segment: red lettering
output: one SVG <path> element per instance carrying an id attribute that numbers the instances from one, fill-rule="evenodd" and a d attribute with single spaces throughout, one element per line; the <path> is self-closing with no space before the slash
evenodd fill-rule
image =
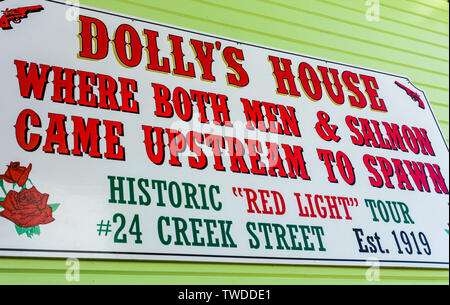
<path id="1" fill-rule="evenodd" d="M 377 91 L 379 88 L 376 79 L 373 77 L 364 75 L 360 75 L 360 77 L 363 81 L 365 88 L 367 94 L 371 102 L 371 109 L 377 111 L 387 112 L 387 109 L 383 99 L 379 99 Z"/>
<path id="2" fill-rule="evenodd" d="M 289 169 L 289 177 L 290 177 L 296 180 L 297 176 L 302 178 L 304 180 L 311 180 L 307 172 L 306 165 L 303 156 L 303 148 L 299 146 L 293 146 L 293 150 L 289 145 L 283 144 L 282 143 L 282 147 L 285 153 L 286 159 Z"/>
<path id="3" fill-rule="evenodd" d="M 429 173 L 431 179 L 435 187 L 436 194 L 437 193 L 441 194 L 439 193 L 449 194 L 449 193 L 445 180 L 442 175 L 439 166 L 435 164 L 433 165 L 428 163 L 424 163 Z"/>
<path id="4" fill-rule="evenodd" d="M 165 156 L 164 144 L 163 137 L 164 133 L 164 129 L 157 127 L 154 128 L 150 126 L 143 125 L 142 128 L 144 132 L 145 138 L 144 143 L 146 148 L 146 152 L 149 159 L 155 164 L 160 165 L 164 162 Z M 153 140 L 153 133 L 156 133 L 156 141 Z M 155 145 L 157 152 L 155 154 Z"/>
<path id="5" fill-rule="evenodd" d="M 124 128 L 122 123 L 108 120 L 104 120 L 103 123 L 106 130 L 105 134 L 106 146 L 106 153 L 104 154 L 105 158 L 110 159 L 116 160 L 125 161 L 125 148 L 120 145 L 120 140 L 119 136 L 124 136 Z"/>
<path id="6" fill-rule="evenodd" d="M 356 136 L 351 136 L 352 143 L 355 145 L 362 146 L 364 145 L 365 141 L 364 137 L 355 126 L 359 126 L 359 122 L 357 118 L 354 117 L 349 115 L 349 116 L 346 117 L 346 123 L 349 128 Z"/>
<path id="7" fill-rule="evenodd" d="M 342 105 L 345 101 L 345 97 L 343 91 L 343 87 L 339 79 L 339 74 L 337 70 L 335 69 L 318 66 L 318 69 L 321 73 L 324 85 L 327 93 L 331 100 L 335 103 L 339 105 Z M 329 76 L 330 72 L 333 78 L 333 83 L 331 82 Z M 337 93 L 336 93 L 332 86 L 337 89 Z"/>
<path id="8" fill-rule="evenodd" d="M 173 94 L 173 103 L 175 112 L 181 120 L 186 121 L 190 121 L 192 117 L 192 103 L 189 95 L 187 91 L 180 87 L 178 87 L 174 89 Z"/>
<path id="9" fill-rule="evenodd" d="M 67 134 L 66 130 L 65 125 L 67 118 L 64 114 L 59 114 L 49 113 L 48 116 L 50 120 L 49 125 L 47 130 L 46 143 L 42 150 L 48 153 L 55 153 L 54 145 L 58 145 L 57 153 L 62 154 L 69 155 L 69 151 L 67 141 Z"/>
<path id="10" fill-rule="evenodd" d="M 261 161 L 260 153 L 262 153 L 262 149 L 261 144 L 258 140 L 245 139 L 245 141 L 249 150 L 249 157 L 252 165 L 251 172 L 253 174 L 259 175 L 263 175 L 267 176 L 267 173 L 265 165 Z"/>
<path id="11" fill-rule="evenodd" d="M 396 159 L 391 159 L 393 164 L 394 164 L 395 171 L 397 178 L 398 182 L 398 186 L 401 190 L 406 188 L 409 190 L 414 190 L 414 189 L 410 183 L 408 176 L 403 167 L 403 164 L 402 160 Z"/>
<path id="12" fill-rule="evenodd" d="M 29 129 L 29 125 L 40 128 L 41 126 L 41 121 L 39 117 L 33 110 L 29 109 L 24 109 L 19 115 L 16 122 L 15 127 L 16 140 L 20 147 L 25 150 L 31 152 L 36 150 L 40 146 L 41 140 L 41 136 L 38 134 L 32 133 L 28 136 Z"/>
<path id="13" fill-rule="evenodd" d="M 121 78 L 119 77 L 118 79 L 121 85 L 121 90 L 120 95 L 121 93 L 122 102 L 121 111 L 139 114 L 139 107 L 138 103 L 134 98 L 134 93 L 137 92 L 137 82 L 134 80 L 125 78 Z"/>
<path id="14" fill-rule="evenodd" d="M 291 135 L 291 134 L 297 137 L 301 136 L 299 128 L 299 123 L 296 117 L 295 112 L 295 108 L 290 106 L 286 107 L 285 107 L 281 105 L 277 105 L 277 109 L 278 109 L 283 126 L 283 130 L 285 135 Z"/>
<path id="15" fill-rule="evenodd" d="M 230 113 L 227 102 L 228 98 L 227 96 L 220 94 L 208 93 L 211 102 L 211 106 L 213 110 L 214 120 L 213 119 L 214 124 L 222 126 L 232 126 L 230 119 L 229 113 Z"/>
<path id="16" fill-rule="evenodd" d="M 186 142 L 184 136 L 178 131 L 170 129 L 165 130 L 168 135 L 169 139 L 169 148 L 171 157 L 169 161 L 169 163 L 173 166 L 180 166 L 182 165 L 179 159 L 178 154 L 184 152 L 186 147 Z"/>
<path id="17" fill-rule="evenodd" d="M 227 80 L 229 85 L 240 87 L 246 87 L 249 83 L 249 77 L 247 73 L 243 67 L 238 61 L 244 61 L 244 55 L 242 50 L 232 47 L 226 47 L 223 52 L 223 58 L 229 69 L 230 69 L 235 73 L 227 73 Z"/>
<path id="18" fill-rule="evenodd" d="M 170 104 L 171 93 L 170 91 L 166 86 L 154 83 L 152 83 L 152 86 L 154 90 L 154 98 L 156 109 L 154 113 L 156 116 L 169 118 L 173 116 L 173 110 Z"/>
<path id="19" fill-rule="evenodd" d="M 227 144 L 230 157 L 231 165 L 230 170 L 234 172 L 241 173 L 249 173 L 249 170 L 247 166 L 243 157 L 245 153 L 244 148 L 242 144 L 238 139 L 229 137 L 226 137 Z"/>
<path id="20" fill-rule="evenodd" d="M 354 169 L 350 160 L 347 156 L 346 154 L 339 150 L 336 154 L 336 160 L 339 171 L 342 177 L 347 184 L 352 185 L 355 183 L 355 178 Z"/>
<path id="21" fill-rule="evenodd" d="M 171 42 L 172 48 L 172 53 L 174 64 L 173 74 L 183 76 L 194 78 L 195 76 L 195 68 L 193 63 L 189 62 L 186 64 L 184 61 L 185 54 L 183 53 L 182 46 L 183 38 L 179 36 L 173 35 L 169 35 L 168 38 Z"/>
<path id="22" fill-rule="evenodd" d="M 158 32 L 145 29 L 143 32 L 146 38 L 147 43 L 146 50 L 148 58 L 148 62 L 147 69 L 158 72 L 169 73 L 171 71 L 169 59 L 165 58 L 159 59 L 159 49 L 157 45 L 157 40 L 155 39 L 159 36 Z"/>
<path id="23" fill-rule="evenodd" d="M 295 78 L 291 69 L 292 62 L 287 59 L 282 59 L 280 64 L 280 58 L 272 56 L 269 56 L 269 60 L 272 66 L 273 70 L 273 74 L 277 83 L 277 92 L 280 94 L 295 96 L 300 97 L 300 92 L 296 89 Z M 289 89 L 289 92 L 286 86 L 286 82 Z"/>
<path id="24" fill-rule="evenodd" d="M 76 104 L 75 99 L 74 101 L 75 77 L 76 71 L 72 69 L 65 69 L 58 67 L 52 67 L 54 77 L 53 81 L 54 89 L 54 93 L 51 99 L 55 102 L 62 102 L 70 104 Z M 66 93 L 63 96 L 63 90 Z M 63 80 L 63 75 L 66 77 Z"/>
<path id="25" fill-rule="evenodd" d="M 207 165 L 208 164 L 206 156 L 203 152 L 203 150 L 195 143 L 204 144 L 204 138 L 203 134 L 196 132 L 191 131 L 187 135 L 187 140 L 190 150 L 196 154 L 198 158 L 192 157 L 194 156 L 189 156 L 188 161 L 189 159 L 189 166 L 192 168 L 200 169 L 204 169 Z"/>
<path id="26" fill-rule="evenodd" d="M 97 96 L 93 93 L 93 89 L 92 85 L 96 85 L 97 83 L 97 79 L 95 73 L 82 71 L 78 71 L 78 73 L 80 81 L 79 87 L 80 93 L 80 97 L 78 101 L 78 104 L 82 106 L 95 107 L 97 107 Z"/>
<path id="27" fill-rule="evenodd" d="M 116 56 L 119 62 L 126 67 L 131 68 L 138 66 L 141 60 L 142 56 L 142 49 L 143 47 L 139 35 L 133 27 L 129 25 L 121 24 L 117 29 L 115 33 L 113 43 Z"/>
<path id="28" fill-rule="evenodd" d="M 221 171 L 225 171 L 225 167 L 224 167 L 221 155 L 221 149 L 225 149 L 225 142 L 222 136 L 219 136 L 208 134 L 206 135 L 205 136 L 205 143 L 212 148 L 213 153 L 215 162 L 214 167 L 215 170 Z"/>
<path id="29" fill-rule="evenodd" d="M 409 148 L 413 153 L 418 154 L 420 149 L 416 138 L 414 134 L 408 126 L 404 125 L 403 127 L 402 125 L 402 130 L 403 138 L 407 140 L 405 141 Z"/>
<path id="30" fill-rule="evenodd" d="M 405 160 L 402 162 L 404 162 L 407 168 L 415 183 L 415 184 L 419 191 L 423 192 L 425 190 L 426 192 L 430 192 L 429 183 L 428 185 L 427 177 L 423 163 Z"/>
<path id="31" fill-rule="evenodd" d="M 211 43 L 199 41 L 200 40 L 191 39 L 190 42 L 192 48 L 195 54 L 197 62 L 198 62 L 203 72 L 201 76 L 202 80 L 212 81 L 216 81 L 216 79 L 212 73 L 212 63 L 214 62 L 213 55 L 214 45 Z"/>
<path id="32" fill-rule="evenodd" d="M 337 183 L 338 181 L 335 176 L 334 174 L 332 162 L 335 162 L 334 154 L 330 151 L 329 150 L 317 149 L 318 156 L 321 161 L 324 161 L 328 174 L 328 181 L 333 183 Z"/>
<path id="33" fill-rule="evenodd" d="M 99 60 L 104 59 L 108 54 L 109 41 L 107 29 L 104 23 L 97 19 L 84 16 L 80 15 L 79 17 L 81 30 L 79 34 L 81 44 L 80 48 L 79 57 L 88 59 Z"/>
<path id="34" fill-rule="evenodd" d="M 73 155 L 82 156 L 83 152 L 94 158 L 101 158 L 102 154 L 100 153 L 99 142 L 100 141 L 99 128 L 101 121 L 97 119 L 93 119 L 89 118 L 86 125 L 83 118 L 76 116 L 72 116 L 72 120 L 74 125 L 73 135 L 74 141 L 74 147 L 71 152 Z"/>
<path id="35" fill-rule="evenodd" d="M 31 63 L 29 68 L 27 72 L 28 63 L 18 60 L 14 60 L 17 70 L 17 78 L 18 78 L 21 96 L 25 98 L 30 98 L 32 92 L 34 93 L 34 97 L 39 100 L 43 99 L 50 69 L 49 65 L 39 65 L 39 69 L 36 63 Z"/>
<path id="36" fill-rule="evenodd" d="M 366 154 L 363 158 L 363 161 L 365 165 L 368 170 L 374 177 L 369 177 L 369 181 L 372 186 L 374 187 L 381 188 L 384 184 L 383 180 L 381 176 L 378 172 L 373 166 L 377 165 L 377 161 L 375 157 Z"/>
<path id="37" fill-rule="evenodd" d="M 388 136 L 392 145 L 391 145 L 393 150 L 401 149 L 401 150 L 406 152 L 408 151 L 404 144 L 402 136 L 400 134 L 399 130 L 399 126 L 396 124 L 391 124 L 384 122 L 382 122 L 382 123 L 386 130 Z"/>
<path id="38" fill-rule="evenodd" d="M 199 116 L 199 121 L 202 123 L 208 123 L 209 121 L 207 117 L 206 110 L 206 104 L 210 103 L 209 97 L 207 92 L 200 91 L 196 90 L 190 90 L 190 92 L 191 100 L 197 103 L 198 110 Z"/>
<path id="39" fill-rule="evenodd" d="M 309 98 L 313 100 L 318 101 L 322 98 L 322 90 L 321 83 L 315 71 L 312 66 L 305 62 L 302 62 L 299 66 L 299 78 L 305 93 Z"/>
<path id="40" fill-rule="evenodd" d="M 360 82 L 357 74 L 348 71 L 344 71 L 346 72 L 343 72 L 342 77 L 344 83 L 349 91 L 355 94 L 356 96 L 349 95 L 349 101 L 351 105 L 351 106 L 362 109 L 366 107 L 367 106 L 367 102 L 364 96 L 364 95 L 355 84 L 359 84 Z"/>
<path id="41" fill-rule="evenodd" d="M 416 138 L 421 148 L 421 150 L 424 155 L 428 155 L 435 156 L 435 154 L 433 148 L 429 139 L 427 135 L 427 131 L 425 129 L 421 128 L 411 127 L 414 132 Z"/>
<path id="42" fill-rule="evenodd" d="M 281 177 L 288 177 L 288 176 L 285 171 L 281 157 L 278 150 L 278 144 L 274 143 L 267 142 L 266 145 L 268 149 L 268 163 L 269 167 L 268 174 L 275 177 L 277 176 L 276 170 L 278 170 L 278 176 Z"/>

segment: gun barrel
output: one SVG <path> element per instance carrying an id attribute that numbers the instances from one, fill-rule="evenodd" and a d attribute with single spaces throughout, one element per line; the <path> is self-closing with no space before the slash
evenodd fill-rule
<path id="1" fill-rule="evenodd" d="M 407 90 L 407 88 L 401 84 L 399 82 L 395 81 L 395 84 L 402 88 L 402 89 Z"/>
<path id="2" fill-rule="evenodd" d="M 30 6 L 17 8 L 14 10 L 23 10 L 34 11 L 41 10 L 44 8 L 40 5 L 35 5 L 37 6 Z"/>
<path id="3" fill-rule="evenodd" d="M 28 12 L 37 12 L 41 10 L 43 10 L 43 8 L 40 4 L 36 6 L 22 7 L 10 10 L 9 13 L 12 15 L 22 15 L 26 16 Z"/>
<path id="4" fill-rule="evenodd" d="M 24 7 L 30 11 L 38 11 L 43 10 L 43 7 L 41 5 L 38 5 L 34 6 Z"/>

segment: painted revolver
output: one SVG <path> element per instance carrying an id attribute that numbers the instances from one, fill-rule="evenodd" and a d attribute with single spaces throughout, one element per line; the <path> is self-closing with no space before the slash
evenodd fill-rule
<path id="1" fill-rule="evenodd" d="M 411 90 L 403 85 L 396 81 L 395 84 L 406 91 L 406 92 L 413 100 L 418 102 L 420 108 L 425 109 L 425 107 L 424 103 L 421 99 L 419 95 L 415 92 Z"/>
<path id="2" fill-rule="evenodd" d="M 9 10 L 9 9 L 2 11 L 3 14 L 0 18 L 0 26 L 3 30 L 10 29 L 12 28 L 11 23 L 11 21 L 16 24 L 21 22 L 21 19 L 26 18 L 27 18 L 29 12 L 37 12 L 43 10 L 43 7 L 40 5 L 36 6 L 21 7 L 19 8 Z"/>

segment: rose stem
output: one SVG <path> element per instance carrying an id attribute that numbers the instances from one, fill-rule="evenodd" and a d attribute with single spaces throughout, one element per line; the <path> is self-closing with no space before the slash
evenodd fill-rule
<path id="1" fill-rule="evenodd" d="M 3 179 L 0 184 L 1 187 L 5 195 L 6 197 L 7 195 L 7 193 L 5 189 L 3 183 Z"/>

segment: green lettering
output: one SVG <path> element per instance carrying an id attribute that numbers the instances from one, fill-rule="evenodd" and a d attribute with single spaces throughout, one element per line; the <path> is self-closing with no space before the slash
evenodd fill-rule
<path id="1" fill-rule="evenodd" d="M 185 220 L 181 218 L 176 217 L 172 217 L 175 227 L 176 240 L 174 244 L 180 246 L 186 244 L 184 245 L 190 246 L 191 244 L 188 239 L 186 233 L 187 228 L 187 224 Z"/>
<path id="2" fill-rule="evenodd" d="M 108 176 L 108 177 L 110 184 L 110 196 L 109 203 L 113 203 L 126 204 L 126 201 L 124 200 L 123 183 L 123 181 L 126 179 L 123 177 Z M 117 201 L 115 196 L 117 191 L 119 194 L 119 200 Z M 116 178 L 118 182 L 118 186 L 115 185 L 115 182 Z"/>
<path id="3" fill-rule="evenodd" d="M 273 249 L 273 248 L 270 242 L 269 232 L 272 233 L 271 223 L 258 223 L 259 230 L 261 233 L 263 229 L 264 233 L 266 244 L 265 248 L 268 249 Z"/>
<path id="4" fill-rule="evenodd" d="M 237 248 L 237 246 L 234 242 L 230 234 L 231 224 L 232 226 L 232 221 L 228 221 L 220 220 L 218 222 L 220 226 L 222 235 L 222 239 L 223 239 L 221 247 L 226 247 Z M 228 239 L 229 243 L 227 241 Z M 225 226 L 226 224 L 226 228 Z"/>
<path id="5" fill-rule="evenodd" d="M 165 245 L 169 245 L 170 244 L 172 239 L 170 235 L 168 235 L 167 239 L 164 238 L 163 231 L 163 222 L 165 222 L 168 227 L 170 223 L 170 221 L 169 217 L 161 216 L 158 220 L 158 235 L 161 243 Z"/>
<path id="6" fill-rule="evenodd" d="M 181 190 L 179 186 L 176 182 L 170 182 L 168 187 L 169 195 L 169 200 L 172 206 L 176 208 L 178 208 L 181 206 L 182 202 L 182 197 Z M 176 199 L 175 201 L 174 194 L 175 193 L 176 193 Z"/>
<path id="7" fill-rule="evenodd" d="M 184 185 L 186 199 L 186 203 L 185 208 L 192 209 L 193 209 L 195 205 L 195 209 L 200 209 L 200 207 L 195 197 L 197 193 L 196 186 L 190 183 L 182 183 L 183 187 Z M 190 204 L 193 202 L 194 206 Z"/>
<path id="8" fill-rule="evenodd" d="M 303 250 L 301 243 L 297 243 L 296 240 L 296 236 L 295 233 L 297 233 L 298 233 L 298 229 L 297 225 L 292 225 L 288 224 L 287 227 L 288 228 L 291 239 L 292 245 L 292 250 Z M 293 231 L 295 231 L 296 232 L 294 233 Z"/>
<path id="9" fill-rule="evenodd" d="M 147 192 L 146 188 L 149 187 L 149 181 L 146 179 L 139 179 L 138 182 L 138 187 L 145 197 L 145 201 L 144 198 L 141 194 L 139 197 L 139 204 L 145 206 L 149 206 L 151 202 L 151 198 L 149 193 Z"/>
<path id="10" fill-rule="evenodd" d="M 246 227 L 249 234 L 250 234 L 253 239 L 249 239 L 249 244 L 251 249 L 259 249 L 260 245 L 260 244 L 259 240 L 257 236 L 253 231 L 256 230 L 256 224 L 253 222 L 247 222 Z"/>
<path id="11" fill-rule="evenodd" d="M 323 242 L 321 237 L 324 236 L 324 231 L 322 227 L 318 226 L 311 226 L 312 234 L 316 236 L 318 240 L 319 246 L 319 251 L 323 251 L 322 252 L 326 251 L 325 247 L 323 246 Z"/>
<path id="12" fill-rule="evenodd" d="M 311 232 L 310 227 L 308 226 L 303 225 L 299 225 L 299 227 L 302 233 L 303 237 L 304 251 L 314 251 L 315 249 L 313 244 L 308 242 L 309 238 L 309 237 L 307 234 Z"/>
<path id="13" fill-rule="evenodd" d="M 277 240 L 277 249 L 280 250 L 285 250 L 283 249 L 289 250 L 290 248 L 287 243 L 285 239 L 286 232 L 285 228 L 281 225 L 277 224 L 273 223 L 275 224 L 272 224 L 274 228 Z M 284 244 L 284 248 L 283 246 Z"/>
<path id="14" fill-rule="evenodd" d="M 193 237 L 193 241 L 192 245 L 195 246 L 200 246 L 204 247 L 205 245 L 205 243 L 204 238 L 200 238 L 200 242 L 198 239 L 198 235 L 200 232 L 197 227 L 198 224 L 198 227 L 202 227 L 202 220 L 200 219 L 190 218 L 189 220 L 191 223 Z"/>
<path id="15" fill-rule="evenodd" d="M 163 200 L 163 189 L 161 188 L 164 188 L 164 190 L 167 190 L 167 186 L 166 181 L 158 180 L 152 180 L 152 187 L 153 189 L 157 188 L 158 195 L 158 199 L 157 206 L 160 206 L 165 207 L 166 205 Z"/>
<path id="16" fill-rule="evenodd" d="M 208 219 L 204 219 L 205 225 L 206 223 L 207 236 L 208 238 L 207 247 L 218 247 L 220 246 L 219 241 L 216 237 L 214 240 L 213 242 L 214 231 L 211 227 L 212 225 L 215 229 L 217 227 L 216 222 L 215 220 Z"/>

